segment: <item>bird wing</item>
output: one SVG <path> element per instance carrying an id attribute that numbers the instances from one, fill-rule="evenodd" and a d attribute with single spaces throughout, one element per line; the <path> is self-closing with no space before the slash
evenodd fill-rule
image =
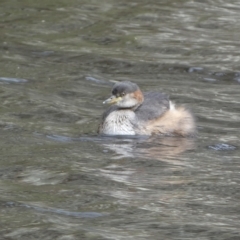
<path id="1" fill-rule="evenodd" d="M 160 116 L 169 109 L 169 104 L 170 106 L 169 99 L 169 98 L 167 94 L 158 92 L 146 92 L 148 93 L 144 93 L 144 101 L 141 106 L 136 109 L 135 112 L 136 115 L 139 121 L 147 121 L 152 120 Z"/>

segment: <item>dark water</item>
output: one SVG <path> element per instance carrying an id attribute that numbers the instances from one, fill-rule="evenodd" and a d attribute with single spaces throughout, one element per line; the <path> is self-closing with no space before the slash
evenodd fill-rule
<path id="1" fill-rule="evenodd" d="M 0 96 L 1 100 L 0 135 L 0 193 L 0 239 L 54 239 L 63 240 L 86 239 L 197 239 L 201 240 L 216 239 L 240 240 L 240 155 L 239 126 L 240 115 L 239 20 L 240 2 L 217 0 L 195 1 L 110 1 L 80 1 L 76 0 L 44 1 L 2 1 L 0 5 L 0 52 Z M 112 81 L 130 80 L 136 82 L 144 91 L 155 90 L 167 92 L 173 101 L 188 105 L 196 115 L 199 133 L 197 139 L 165 138 L 113 138 L 97 136 L 96 131 L 100 117 L 105 108 L 101 102 L 109 96 Z"/>

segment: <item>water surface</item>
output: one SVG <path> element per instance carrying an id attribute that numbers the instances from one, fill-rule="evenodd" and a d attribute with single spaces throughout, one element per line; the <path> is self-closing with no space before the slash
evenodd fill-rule
<path id="1" fill-rule="evenodd" d="M 240 78 L 239 59 L 239 13 L 240 5 L 239 1 L 208 0 L 204 1 L 116 1 L 112 0 L 100 1 L 23 1 L 1 1 L 0 16 L 1 39 L 0 58 L 1 69 L 0 80 L 1 115 L 0 122 L 0 147 L 1 151 L 0 166 L 0 199 L 1 223 L 0 235 L 2 239 L 148 239 L 228 239 L 235 240 L 240 238 L 239 186 L 240 182 L 239 141 L 240 102 L 239 97 Z M 105 108 L 102 103 L 109 95 L 113 81 L 133 80 L 145 91 L 157 90 L 167 92 L 173 101 L 189 106 L 196 116 L 199 133 L 197 139 L 167 138 L 156 137 L 148 138 L 113 138 L 98 136 L 96 132 L 100 117 Z"/>

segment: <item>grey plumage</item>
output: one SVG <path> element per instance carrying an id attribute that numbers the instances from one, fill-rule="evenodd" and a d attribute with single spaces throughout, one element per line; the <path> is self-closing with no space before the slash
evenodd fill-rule
<path id="1" fill-rule="evenodd" d="M 167 94 L 156 92 L 148 92 L 144 93 L 144 100 L 142 104 L 135 110 L 136 118 L 137 116 L 138 121 L 147 121 L 152 120 L 162 115 L 163 113 L 169 109 L 169 98 Z"/>
<path id="2" fill-rule="evenodd" d="M 114 95 L 119 95 L 123 93 L 128 94 L 126 93 L 131 93 L 136 91 L 139 90 L 139 86 L 138 88 L 137 84 L 133 83 L 129 81 L 126 81 L 117 83 L 113 86 L 112 93 Z"/>

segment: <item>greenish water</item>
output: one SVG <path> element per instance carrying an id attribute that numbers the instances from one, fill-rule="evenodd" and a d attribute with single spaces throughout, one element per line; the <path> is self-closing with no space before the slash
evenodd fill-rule
<path id="1" fill-rule="evenodd" d="M 73 0 L 49 1 L 12 1 L 0 2 L 0 68 L 0 97 L 1 101 L 0 116 L 0 193 L 0 239 L 57 239 L 61 240 L 84 239 L 219 239 L 240 239 L 239 198 L 240 170 L 239 131 L 240 110 L 239 103 L 240 72 L 239 65 L 239 15 L 240 3 L 236 1 L 209 0 L 205 1 L 84 1 Z M 197 139 L 162 138 L 118 138 L 100 137 L 96 133 L 100 117 L 105 108 L 102 102 L 109 96 L 112 81 L 130 80 L 137 83 L 143 91 L 155 90 L 167 92 L 173 101 L 189 106 L 196 115 L 199 133 Z"/>

